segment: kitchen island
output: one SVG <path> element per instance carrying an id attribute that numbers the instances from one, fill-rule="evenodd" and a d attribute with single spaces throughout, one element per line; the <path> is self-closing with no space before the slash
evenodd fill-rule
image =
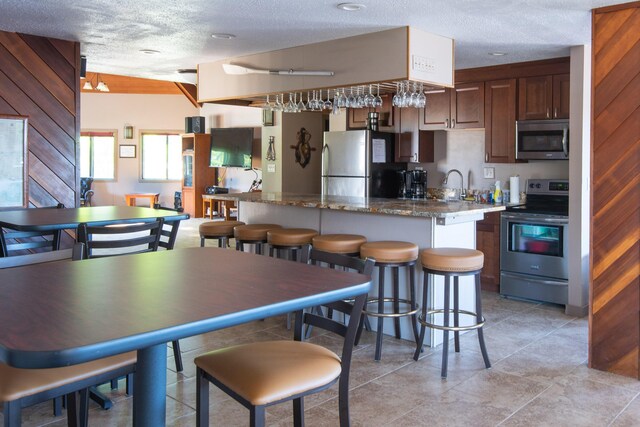
<path id="1" fill-rule="evenodd" d="M 313 228 L 322 234 L 343 233 L 364 235 L 369 241 L 388 240 L 398 240 L 416 243 L 421 249 L 432 247 L 453 247 L 476 248 L 476 221 L 483 219 L 485 213 L 505 210 L 505 206 L 484 204 L 462 201 L 411 200 L 310 195 L 267 192 L 216 194 L 217 199 L 237 201 L 239 206 L 238 219 L 247 223 L 275 223 L 287 227 Z M 473 309 L 475 298 L 472 277 L 460 277 L 461 302 L 460 309 Z M 443 282 L 441 277 L 437 277 L 428 300 L 442 302 Z M 426 343 L 433 346 L 441 342 L 441 332 L 432 330 L 427 336 Z M 418 262 L 416 267 L 417 289 L 418 299 L 422 299 L 422 269 Z M 412 339 L 408 319 L 403 318 L 403 338 Z M 386 322 L 385 332 L 391 334 L 391 322 Z M 406 286 L 401 286 L 401 298 L 405 297 Z M 400 276 L 401 284 L 406 282 L 402 270 Z M 373 277 L 377 281 L 377 270 Z"/>

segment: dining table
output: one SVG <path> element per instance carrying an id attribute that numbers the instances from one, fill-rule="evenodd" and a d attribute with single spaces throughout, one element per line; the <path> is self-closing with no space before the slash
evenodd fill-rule
<path id="1" fill-rule="evenodd" d="M 25 209 L 0 211 L 0 226 L 20 231 L 44 231 L 70 229 L 75 228 L 81 223 L 100 226 L 117 223 L 129 223 L 162 217 L 166 220 L 181 220 L 190 218 L 188 214 L 168 209 L 156 209 L 143 207 L 123 206 L 97 206 L 95 207 L 63 208 L 57 209 Z"/>
<path id="2" fill-rule="evenodd" d="M 167 342 L 368 293 L 371 286 L 370 278 L 364 275 L 215 247 L 198 247 L 114 257 L 99 258 L 73 262 L 57 262 L 0 270 L 0 361 L 19 368 L 50 368 L 77 364 L 133 350 L 137 351 L 136 380 L 133 401 L 133 426 L 165 426 Z"/>

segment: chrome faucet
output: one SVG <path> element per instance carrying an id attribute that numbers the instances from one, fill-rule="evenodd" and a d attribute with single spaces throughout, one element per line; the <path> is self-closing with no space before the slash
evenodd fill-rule
<path id="1" fill-rule="evenodd" d="M 460 176 L 461 182 L 460 192 L 459 196 L 461 199 L 465 197 L 466 196 L 465 192 L 463 175 L 462 174 L 459 170 L 455 169 L 450 169 L 446 174 L 442 182 L 443 185 L 448 183 L 448 179 L 450 174 L 454 172 L 458 174 Z"/>

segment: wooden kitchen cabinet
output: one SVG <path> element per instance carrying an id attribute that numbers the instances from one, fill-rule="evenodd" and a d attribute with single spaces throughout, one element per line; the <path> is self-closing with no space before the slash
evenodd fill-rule
<path id="1" fill-rule="evenodd" d="M 515 163 L 515 132 L 516 110 L 516 78 L 511 79 L 499 80 L 485 82 L 485 163 Z"/>
<path id="2" fill-rule="evenodd" d="M 458 84 L 454 89 L 443 89 L 428 91 L 425 93 L 427 97 L 426 106 L 424 110 L 423 121 L 421 128 L 425 130 L 484 128 L 484 82 Z"/>
<path id="3" fill-rule="evenodd" d="M 485 214 L 485 218 L 476 223 L 476 248 L 484 253 L 484 265 L 481 274 L 481 283 L 482 289 L 486 291 L 499 292 L 500 278 L 500 212 L 490 212 Z"/>
<path id="4" fill-rule="evenodd" d="M 569 118 L 569 98 L 570 94 L 569 81 L 569 74 L 559 74 L 557 75 L 551 75 L 519 78 L 518 83 L 519 88 L 518 93 L 519 97 L 518 106 L 518 120 L 529 120 Z"/>
<path id="5" fill-rule="evenodd" d="M 369 112 L 378 111 L 379 115 L 378 123 L 379 127 L 379 131 L 394 131 L 394 109 L 392 105 L 392 98 L 393 94 L 380 94 L 384 104 L 378 109 L 370 108 L 349 108 L 347 124 L 348 129 L 367 129 L 367 120 Z"/>
<path id="6" fill-rule="evenodd" d="M 396 134 L 395 162 L 400 163 L 408 162 L 409 163 L 429 163 L 434 162 L 434 132 L 419 130 L 417 136 L 412 132 L 405 132 Z"/>
<path id="7" fill-rule="evenodd" d="M 204 213 L 202 210 L 202 195 L 205 191 L 205 187 L 216 185 L 217 177 L 217 168 L 209 167 L 210 160 L 211 138 L 211 134 L 192 134 L 182 134 L 183 164 L 182 201 L 184 211 L 195 218 L 204 217 Z"/>

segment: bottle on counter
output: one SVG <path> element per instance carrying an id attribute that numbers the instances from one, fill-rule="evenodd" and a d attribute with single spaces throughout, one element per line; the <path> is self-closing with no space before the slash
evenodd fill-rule
<path id="1" fill-rule="evenodd" d="M 495 184 L 495 188 L 493 200 L 494 200 L 495 204 L 502 204 L 503 200 L 503 194 L 501 188 L 501 183 L 498 179 Z"/>

